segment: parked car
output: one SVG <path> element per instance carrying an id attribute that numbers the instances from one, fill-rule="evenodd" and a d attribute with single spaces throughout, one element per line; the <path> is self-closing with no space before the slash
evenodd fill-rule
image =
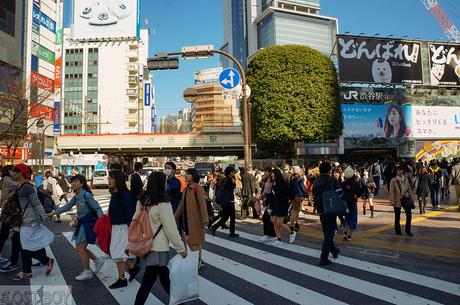
<path id="1" fill-rule="evenodd" d="M 108 170 L 98 170 L 94 171 L 91 181 L 91 186 L 92 188 L 103 187 L 108 188 Z"/>

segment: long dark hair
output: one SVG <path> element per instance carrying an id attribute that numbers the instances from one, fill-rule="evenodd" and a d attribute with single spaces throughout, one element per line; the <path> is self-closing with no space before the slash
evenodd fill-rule
<path id="1" fill-rule="evenodd" d="M 397 137 L 401 137 L 404 135 L 407 128 L 405 121 L 404 114 L 402 109 L 401 106 L 397 105 L 390 105 L 387 110 L 387 113 L 384 125 L 384 129 L 385 135 L 386 137 L 390 137 L 394 130 L 394 128 L 390 123 L 388 119 L 389 113 L 394 109 L 397 111 L 400 117 L 400 128 L 398 132 Z"/>
<path id="2" fill-rule="evenodd" d="M 166 175 L 161 172 L 153 172 L 149 175 L 146 190 L 142 197 L 141 197 L 140 201 L 143 206 L 151 206 L 156 205 L 161 202 L 167 202 L 165 184 L 166 186 Z"/>
<path id="3" fill-rule="evenodd" d="M 191 175 L 193 178 L 193 182 L 195 183 L 199 183 L 200 181 L 200 177 L 198 171 L 194 168 L 190 168 L 186 170 L 186 173 Z"/>
<path id="4" fill-rule="evenodd" d="M 71 182 L 78 181 L 81 183 L 82 187 L 82 189 L 91 194 L 93 194 L 92 191 L 88 185 L 86 178 L 82 175 L 78 174 L 71 178 Z"/>
<path id="5" fill-rule="evenodd" d="M 280 185 L 287 184 L 280 169 L 279 168 L 275 168 L 273 171 L 274 175 L 274 180 L 275 184 Z"/>
<path id="6" fill-rule="evenodd" d="M 2 172 L 1 177 L 3 178 L 7 177 L 11 177 L 9 173 L 9 171 L 13 169 L 13 166 L 11 165 L 6 165 L 2 168 Z"/>
<path id="7" fill-rule="evenodd" d="M 109 177 L 115 180 L 115 189 L 111 188 L 110 190 L 109 188 L 110 193 L 114 193 L 116 188 L 116 193 L 121 194 L 125 191 L 128 190 L 126 184 L 126 182 L 124 174 L 120 171 L 114 170 L 116 171 L 113 171 L 109 172 Z"/>

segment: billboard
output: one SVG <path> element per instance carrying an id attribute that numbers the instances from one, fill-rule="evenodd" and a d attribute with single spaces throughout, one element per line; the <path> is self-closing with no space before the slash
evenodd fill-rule
<path id="1" fill-rule="evenodd" d="M 416 141 L 416 160 L 426 161 L 428 162 L 434 159 L 439 159 L 446 158 L 450 159 L 451 158 L 460 157 L 460 140 L 444 140 L 432 141 L 429 140 L 425 141 Z"/>
<path id="2" fill-rule="evenodd" d="M 212 83 L 218 83 L 219 81 L 219 76 L 223 69 L 222 67 L 218 67 L 216 68 L 206 69 L 200 70 L 195 72 L 194 76 L 194 80 L 196 86 L 197 85 Z"/>
<path id="3" fill-rule="evenodd" d="M 421 47 L 419 42 L 391 39 L 337 35 L 339 70 L 340 82 L 376 83 L 389 84 L 422 84 L 422 80 Z"/>
<path id="4" fill-rule="evenodd" d="M 460 86 L 460 44 L 451 44 L 433 43 L 429 45 L 430 53 L 430 73 L 431 85 L 436 86 Z"/>
<path id="5" fill-rule="evenodd" d="M 82 0 L 74 1 L 74 21 L 72 27 L 73 35 L 73 39 L 109 38 L 133 37 L 137 37 L 138 21 L 138 0 L 122 0 L 104 1 Z"/>
<path id="6" fill-rule="evenodd" d="M 420 106 L 412 106 L 413 124 L 413 132 L 415 138 L 434 139 L 445 139 L 460 138 L 460 107 Z"/>
<path id="7" fill-rule="evenodd" d="M 53 92 L 54 88 L 54 80 L 51 79 L 32 71 L 31 74 L 31 84 L 32 86 L 47 90 L 48 91 Z"/>
<path id="8" fill-rule="evenodd" d="M 388 105 L 374 105 L 352 104 L 341 104 L 344 122 L 344 127 L 343 134 L 345 138 L 405 138 L 412 137 L 412 114 L 410 106 Z"/>
<path id="9" fill-rule="evenodd" d="M 404 89 L 392 88 L 385 88 L 363 87 L 341 86 L 340 89 L 340 103 L 355 104 L 355 103 L 362 104 L 383 104 L 388 103 L 397 104 L 401 104 L 406 101 L 406 93 Z"/>
<path id="10" fill-rule="evenodd" d="M 61 103 L 60 101 L 56 101 L 54 102 L 53 121 L 53 131 L 56 132 L 60 132 L 61 122 Z"/>

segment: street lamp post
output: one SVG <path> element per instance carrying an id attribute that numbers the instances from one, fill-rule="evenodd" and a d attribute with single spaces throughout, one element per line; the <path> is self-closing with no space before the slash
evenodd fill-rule
<path id="1" fill-rule="evenodd" d="M 210 45 L 206 46 L 202 46 L 186 47 L 182 48 L 182 52 L 164 53 L 160 53 L 154 58 L 148 60 L 148 66 L 149 70 L 155 70 L 176 69 L 179 67 L 178 58 L 172 56 L 181 56 L 185 59 L 194 59 L 211 57 L 215 54 L 219 54 L 228 58 L 235 63 L 241 75 L 242 91 L 243 136 L 244 142 L 244 160 L 245 168 L 248 169 L 252 168 L 251 131 L 250 106 L 247 94 L 247 87 L 246 89 L 247 82 L 245 72 L 240 62 L 232 55 L 222 50 L 216 50 Z"/>

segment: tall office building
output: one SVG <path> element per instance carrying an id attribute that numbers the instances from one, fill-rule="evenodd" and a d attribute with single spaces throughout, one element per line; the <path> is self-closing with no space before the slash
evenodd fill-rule
<path id="1" fill-rule="evenodd" d="M 337 31 L 337 19 L 319 15 L 320 7 L 320 0 L 224 0 L 224 43 L 222 49 L 234 55 L 246 69 L 248 61 L 259 50 L 274 45 L 298 44 L 312 47 L 327 55 L 332 51 Z M 232 64 L 222 56 L 222 63 L 226 68 Z"/>
<path id="2" fill-rule="evenodd" d="M 63 73 L 64 77 L 63 90 L 63 109 L 62 116 L 64 124 L 64 134 L 97 134 L 120 133 L 147 133 L 152 131 L 153 86 L 148 72 L 147 65 L 149 38 L 149 30 L 139 28 L 138 0 L 123 1 L 123 6 L 115 6 L 115 2 L 108 6 L 96 1 L 90 2 L 86 7 L 84 1 L 75 1 L 72 27 L 64 30 L 64 42 Z"/>

